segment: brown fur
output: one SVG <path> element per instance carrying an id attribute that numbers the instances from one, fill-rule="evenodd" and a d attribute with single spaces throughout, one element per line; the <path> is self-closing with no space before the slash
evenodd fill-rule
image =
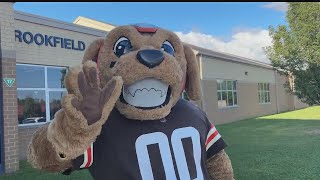
<path id="1" fill-rule="evenodd" d="M 188 45 L 184 45 L 184 51 L 186 58 L 188 66 L 187 67 L 187 72 L 186 91 L 189 98 L 195 101 L 200 100 L 201 96 L 200 83 L 200 75 L 198 63 L 194 54 L 192 50 Z"/>
<path id="2" fill-rule="evenodd" d="M 61 171 L 65 169 L 65 165 L 66 163 L 82 154 L 89 147 L 91 143 L 95 141 L 96 137 L 100 134 L 102 126 L 108 118 L 109 114 L 112 110 L 120 94 L 120 90 L 123 84 L 121 77 L 113 77 L 116 82 L 115 88 L 108 102 L 104 105 L 101 118 L 94 124 L 89 126 L 82 113 L 74 108 L 71 103 L 74 98 L 79 98 L 74 94 L 67 94 L 64 98 L 62 104 L 63 108 L 56 113 L 54 120 L 51 121 L 49 125 L 36 132 L 29 147 L 28 160 L 36 168 L 54 171 Z M 68 92 L 78 92 L 77 87 L 76 79 L 66 78 L 67 83 L 73 86 L 68 88 L 67 86 Z M 68 73 L 66 77 L 72 77 L 81 71 L 79 67 L 71 69 Z M 49 156 L 57 158 L 50 161 L 48 161 L 49 165 L 45 162 Z M 86 63 L 84 68 L 88 68 L 93 64 L 89 63 Z M 56 166 L 49 167 L 52 163 Z M 59 154 L 63 155 L 62 159 Z M 40 148 L 44 146 L 46 148 Z"/>
<path id="3" fill-rule="evenodd" d="M 59 154 L 54 151 L 54 147 L 53 146 L 48 140 L 46 137 L 48 125 L 47 123 L 46 125 L 37 130 L 34 134 L 32 140 L 29 145 L 28 150 L 29 153 L 28 160 L 34 167 L 39 169 L 44 170 L 51 172 L 61 172 L 71 167 L 72 167 L 71 162 L 70 160 L 62 161 L 60 159 Z"/>
<path id="4" fill-rule="evenodd" d="M 98 57 L 97 56 L 100 48 L 103 44 L 104 43 L 104 39 L 103 38 L 99 38 L 101 39 L 98 39 L 92 42 L 87 49 L 86 52 L 83 57 L 83 62 L 89 60 L 95 61 L 95 63 Z"/>
<path id="5" fill-rule="evenodd" d="M 70 69 L 66 75 L 64 81 L 64 83 L 66 87 L 68 94 L 74 94 L 77 98 L 82 99 L 82 96 L 80 92 L 78 87 L 79 87 L 77 79 L 79 72 L 83 70 L 82 69 L 81 66 L 76 66 L 78 67 L 74 67 L 70 68 Z"/>
<path id="6" fill-rule="evenodd" d="M 207 160 L 207 167 L 211 180 L 234 180 L 233 170 L 232 167 L 231 162 L 228 156 L 223 149 L 222 151 L 221 151 Z"/>
<path id="7" fill-rule="evenodd" d="M 90 126 L 87 123 L 87 121 L 81 112 L 77 110 L 72 104 L 72 99 L 77 97 L 75 95 L 69 94 L 64 97 L 62 105 L 63 109 L 56 113 L 56 117 L 50 124 L 48 130 L 48 138 L 50 142 L 52 142 L 56 149 L 59 150 L 59 153 L 65 154 L 67 159 L 73 159 L 83 153 L 85 149 L 87 149 L 92 142 L 94 142 L 96 137 L 100 134 L 102 126 L 108 118 L 109 114 L 112 110 L 117 99 L 120 93 L 119 89 L 122 87 L 122 81 L 120 77 L 114 77 L 116 80 L 116 87 L 111 96 L 109 100 L 105 105 L 103 109 L 101 118 L 94 124 Z"/>
<path id="8" fill-rule="evenodd" d="M 200 100 L 200 83 L 199 68 L 194 54 L 191 48 L 181 42 L 177 35 L 169 31 L 159 28 L 155 34 L 141 34 L 132 26 L 122 26 L 116 28 L 109 33 L 103 43 L 100 41 L 95 41 L 93 45 L 85 52 L 85 57 L 98 57 L 99 68 L 101 80 L 101 85 L 104 86 L 108 80 L 114 76 L 121 76 L 125 85 L 130 85 L 137 81 L 150 77 L 162 80 L 170 86 L 171 90 L 171 97 L 168 104 L 161 108 L 147 110 L 143 110 L 127 104 L 125 104 L 118 100 L 115 107 L 125 116 L 130 119 L 147 120 L 155 120 L 163 118 L 169 114 L 171 109 L 177 102 L 181 95 L 183 78 L 186 78 L 186 90 L 191 100 Z M 175 49 L 175 57 L 165 53 L 165 60 L 158 66 L 151 69 L 138 62 L 136 55 L 139 50 L 146 49 L 160 49 L 162 44 L 166 40 L 171 42 Z M 113 51 L 113 46 L 118 39 L 123 36 L 129 38 L 133 47 L 133 51 L 118 58 Z M 112 61 L 117 62 L 113 68 L 109 68 Z M 99 55 L 94 55 L 94 52 L 98 52 L 102 47 L 103 49 Z"/>
<path id="9" fill-rule="evenodd" d="M 158 29 L 156 33 L 152 34 L 141 34 L 132 26 L 122 26 L 116 28 L 109 33 L 105 39 L 99 39 L 93 42 L 87 49 L 83 58 L 83 67 L 79 66 L 71 69 L 66 76 L 65 82 L 68 93 L 64 98 L 62 104 L 63 108 L 56 113 L 54 120 L 47 125 L 36 132 L 29 147 L 28 160 L 34 167 L 51 171 L 62 171 L 70 167 L 71 160 L 82 154 L 96 138 L 100 134 L 102 125 L 107 121 L 110 111 L 115 107 L 124 115 L 129 119 L 150 120 L 155 120 L 167 116 L 180 97 L 184 79 L 186 79 L 186 91 L 190 99 L 195 100 L 199 100 L 201 96 L 199 69 L 198 64 L 191 48 L 181 42 L 177 35 L 164 29 Z M 72 104 L 72 99 L 84 100 L 79 90 L 78 74 L 83 71 L 88 76 L 89 69 L 96 68 L 97 65 L 101 89 L 113 78 L 116 82 L 115 90 L 113 90 L 109 100 L 103 107 L 101 118 L 92 125 L 88 125 L 87 120 L 82 113 L 75 108 Z M 149 110 L 143 110 L 121 102 L 118 98 L 121 92 L 122 85 L 129 85 L 137 81 L 149 77 L 159 79 L 171 86 L 171 95 L 169 103 L 165 106 L 160 108 Z M 170 41 L 175 49 L 175 57 L 165 53 L 165 60 L 159 65 L 151 69 L 146 67 L 138 62 L 136 55 L 139 50 L 146 49 L 160 49 L 162 44 L 166 40 Z M 230 160 L 225 152 L 222 151 L 207 161 L 208 169 L 213 179 L 233 179 L 233 171 L 231 165 Z M 113 51 L 113 47 L 116 41 L 123 36 L 129 38 L 133 47 L 133 51 L 118 58 Z M 114 67 L 110 68 L 111 62 L 116 62 Z"/>

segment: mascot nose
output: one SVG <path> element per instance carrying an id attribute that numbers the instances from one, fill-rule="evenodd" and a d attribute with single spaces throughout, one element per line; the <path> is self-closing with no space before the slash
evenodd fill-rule
<path id="1" fill-rule="evenodd" d="M 164 59 L 164 55 L 162 51 L 158 50 L 148 49 L 144 49 L 146 50 L 140 50 L 137 54 L 137 58 L 141 64 L 142 64 L 150 68 L 153 68 L 159 65 Z"/>

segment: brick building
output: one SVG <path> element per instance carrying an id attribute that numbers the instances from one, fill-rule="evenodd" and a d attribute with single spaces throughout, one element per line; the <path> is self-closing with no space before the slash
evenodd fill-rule
<path id="1" fill-rule="evenodd" d="M 63 82 L 63 78 L 68 68 L 79 64 L 85 50 L 93 40 L 103 37 L 115 26 L 79 16 L 73 23 L 69 23 L 21 12 L 14 10 L 14 3 L 0 2 L 0 75 L 2 83 L 0 85 L 0 133 L 1 137 L 0 150 L 0 168 L 2 172 L 12 172 L 19 169 L 19 159 L 26 159 L 26 150 L 31 137 L 34 131 L 45 123 L 53 119 L 55 112 L 61 108 L 60 102 L 66 91 Z M 197 56 L 200 66 L 203 95 L 203 101 L 197 103 L 207 112 L 210 119 L 216 124 L 221 124 L 247 118 L 276 113 L 307 106 L 286 92 L 282 85 L 287 79 L 277 74 L 270 65 L 241 57 L 192 46 Z"/>

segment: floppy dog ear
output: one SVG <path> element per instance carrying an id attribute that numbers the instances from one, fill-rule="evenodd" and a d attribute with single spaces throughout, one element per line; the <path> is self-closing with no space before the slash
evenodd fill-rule
<path id="1" fill-rule="evenodd" d="M 82 63 L 84 63 L 86 61 L 91 60 L 97 63 L 98 64 L 99 59 L 99 55 L 101 54 L 104 49 L 104 40 L 105 39 L 101 38 L 99 39 L 98 39 L 92 42 L 86 50 L 83 57 Z"/>
<path id="2" fill-rule="evenodd" d="M 201 96 L 200 79 L 200 72 L 198 62 L 196 59 L 195 55 L 192 50 L 191 47 L 185 44 L 184 45 L 184 52 L 187 63 L 186 76 L 186 80 L 185 89 L 188 96 L 191 100 L 196 101 L 200 100 Z"/>

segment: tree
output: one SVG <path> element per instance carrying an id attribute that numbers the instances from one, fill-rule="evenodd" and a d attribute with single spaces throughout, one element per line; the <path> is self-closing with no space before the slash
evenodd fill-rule
<path id="1" fill-rule="evenodd" d="M 60 79 L 61 83 L 61 88 L 65 88 L 64 80 L 67 72 L 67 68 L 63 68 L 65 69 L 61 69 L 60 71 L 62 75 Z"/>
<path id="2" fill-rule="evenodd" d="M 280 25 L 276 28 L 271 26 L 269 29 L 270 36 L 272 37 L 272 46 L 270 46 L 265 49 L 267 55 L 275 69 L 281 74 L 286 75 L 294 79 L 294 88 L 290 88 L 289 83 L 285 84 L 288 90 L 299 98 L 304 102 L 310 105 L 320 104 L 320 2 L 288 2 L 288 10 L 286 16 L 287 25 Z"/>
<path id="3" fill-rule="evenodd" d="M 44 101 L 39 99 L 35 99 L 32 97 L 26 97 L 24 101 L 24 116 L 28 118 L 31 117 L 35 117 L 44 116 L 45 118 L 45 112 L 42 112 L 41 109 L 41 104 L 45 103 Z"/>

